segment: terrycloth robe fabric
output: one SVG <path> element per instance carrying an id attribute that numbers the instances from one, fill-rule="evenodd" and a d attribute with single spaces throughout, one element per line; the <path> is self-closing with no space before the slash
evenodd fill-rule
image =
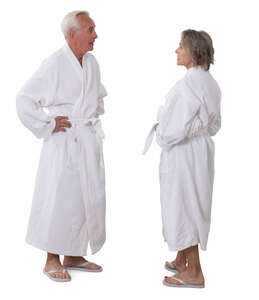
<path id="1" fill-rule="evenodd" d="M 214 178 L 214 143 L 211 137 L 217 133 L 221 125 L 220 107 L 221 93 L 218 85 L 209 72 L 199 67 L 192 67 L 187 72 L 183 79 L 177 82 L 175 86 L 166 94 L 166 103 L 158 111 L 157 120 L 159 124 L 156 131 L 154 126 L 153 126 L 147 138 L 144 153 L 148 150 L 152 142 L 153 136 L 156 132 L 157 142 L 162 148 L 160 163 L 160 193 L 163 229 L 164 238 L 168 245 L 169 250 L 176 251 L 182 250 L 199 243 L 202 250 L 206 250 L 210 227 L 213 184 Z"/>
<path id="2" fill-rule="evenodd" d="M 98 64 L 94 56 L 88 53 L 85 54 L 81 65 L 67 44 L 45 60 L 39 69 L 23 87 L 17 95 L 17 111 L 22 123 L 38 137 L 44 139 L 37 176 L 26 240 L 30 244 L 45 251 L 62 255 L 83 256 L 87 254 L 88 242 L 93 254 L 101 248 L 105 241 L 105 180 L 102 143 L 104 136 L 99 115 L 104 113 L 104 107 L 103 98 L 107 93 L 100 80 L 100 73 Z M 51 133 L 55 127 L 55 116 L 67 116 L 72 124 L 72 128 L 66 128 L 66 132 Z M 50 112 L 46 114 L 45 109 Z"/>

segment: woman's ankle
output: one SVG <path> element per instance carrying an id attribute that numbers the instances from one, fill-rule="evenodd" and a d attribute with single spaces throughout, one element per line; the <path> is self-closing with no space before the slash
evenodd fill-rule
<path id="1" fill-rule="evenodd" d="M 201 267 L 198 265 L 187 265 L 187 269 L 186 270 L 191 277 L 196 278 L 201 278 L 205 279 L 204 278 Z"/>
<path id="2" fill-rule="evenodd" d="M 182 259 L 177 259 L 177 257 L 174 261 L 174 264 L 180 266 L 186 266 L 186 260 Z"/>

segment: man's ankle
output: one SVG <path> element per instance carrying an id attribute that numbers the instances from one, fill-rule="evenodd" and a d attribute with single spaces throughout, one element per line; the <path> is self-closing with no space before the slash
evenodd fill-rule
<path id="1" fill-rule="evenodd" d="M 49 254 L 47 256 L 47 262 L 58 262 L 56 261 L 60 262 L 59 255 Z"/>

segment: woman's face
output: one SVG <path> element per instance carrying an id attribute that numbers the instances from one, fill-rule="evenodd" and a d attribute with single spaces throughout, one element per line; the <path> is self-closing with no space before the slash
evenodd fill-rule
<path id="1" fill-rule="evenodd" d="M 176 52 L 177 56 L 177 65 L 183 65 L 188 69 L 193 66 L 193 64 L 192 59 L 187 49 L 184 49 L 182 45 L 182 42 L 180 42 L 178 47 L 175 52 Z"/>

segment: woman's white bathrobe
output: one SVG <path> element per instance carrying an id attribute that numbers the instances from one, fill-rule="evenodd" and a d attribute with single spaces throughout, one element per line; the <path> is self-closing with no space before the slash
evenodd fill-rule
<path id="1" fill-rule="evenodd" d="M 102 142 L 104 135 L 102 131 L 99 115 L 104 113 L 103 97 L 107 94 L 100 80 L 99 66 L 93 55 L 86 53 L 83 58 L 82 67 L 68 45 L 65 46 L 45 60 L 38 70 L 24 86 L 17 95 L 17 111 L 22 123 L 38 137 L 44 139 L 36 182 L 26 241 L 32 245 L 48 252 L 65 255 L 78 256 L 86 255 L 88 243 L 89 243 L 93 253 L 97 252 L 105 242 L 105 184 Z M 52 134 L 55 124 L 55 116 L 68 116 L 73 128 L 67 128 L 67 132 L 59 132 Z M 45 113 L 44 107 L 50 112 Z"/>
<path id="2" fill-rule="evenodd" d="M 159 124 L 156 131 L 157 137 L 157 142 L 162 148 L 160 163 L 160 192 L 163 228 L 163 234 L 170 250 L 179 251 L 194 245 L 200 244 L 201 249 L 206 250 L 210 226 L 213 183 L 214 177 L 214 143 L 211 136 L 215 135 L 220 128 L 221 124 L 220 109 L 221 93 L 218 85 L 209 72 L 199 67 L 192 67 L 187 72 L 184 78 L 173 87 L 166 96 L 166 104 L 159 109 L 157 119 Z M 147 139 L 144 151 L 145 153 L 151 144 L 155 128 L 153 127 Z"/>

